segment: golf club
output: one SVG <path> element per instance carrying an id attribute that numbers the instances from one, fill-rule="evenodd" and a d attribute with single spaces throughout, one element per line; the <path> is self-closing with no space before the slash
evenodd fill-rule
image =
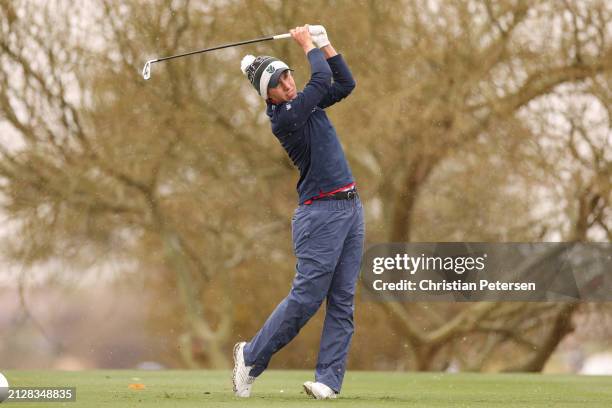
<path id="1" fill-rule="evenodd" d="M 172 59 L 206 52 L 226 48 L 242 45 L 259 42 L 281 39 L 290 38 L 292 34 L 286 33 L 282 34 L 265 37 L 244 41 L 227 44 L 190 52 L 150 60 L 145 63 L 142 73 L 144 79 L 146 80 L 150 79 L 151 73 L 151 64 Z M 309 27 L 310 35 L 315 35 L 321 31 L 321 26 L 317 25 L 313 25 Z"/>

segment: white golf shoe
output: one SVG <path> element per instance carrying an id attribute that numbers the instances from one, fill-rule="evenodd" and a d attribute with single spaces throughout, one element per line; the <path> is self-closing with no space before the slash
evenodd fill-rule
<path id="1" fill-rule="evenodd" d="M 310 396 L 316 399 L 336 399 L 336 393 L 331 388 L 326 385 L 324 383 L 308 381 L 303 384 L 304 391 Z"/>
<path id="2" fill-rule="evenodd" d="M 233 390 L 237 397 L 249 397 L 251 392 L 251 387 L 256 378 L 249 375 L 252 366 L 246 366 L 244 360 L 244 354 L 243 352 L 246 342 L 240 342 L 235 344 L 233 351 L 234 367 L 232 376 Z"/>

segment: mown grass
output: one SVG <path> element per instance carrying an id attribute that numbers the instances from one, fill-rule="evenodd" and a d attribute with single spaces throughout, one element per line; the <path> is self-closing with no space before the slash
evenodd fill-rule
<path id="1" fill-rule="evenodd" d="M 19 408 L 48 406 L 55 407 L 225 407 L 401 407 L 522 407 L 612 407 L 612 377 L 599 376 L 593 377 L 561 375 L 511 374 L 451 374 L 348 371 L 341 395 L 337 400 L 321 401 L 310 400 L 303 392 L 301 385 L 303 381 L 312 379 L 312 371 L 267 371 L 254 384 L 252 398 L 240 400 L 232 395 L 229 371 L 183 370 L 144 371 L 120 370 L 100 370 L 79 372 L 35 371 L 3 371 L 11 385 L 17 387 L 67 386 L 76 387 L 77 402 L 21 403 L 14 405 Z M 130 389 L 130 384 L 143 384 L 145 388 L 138 390 Z"/>

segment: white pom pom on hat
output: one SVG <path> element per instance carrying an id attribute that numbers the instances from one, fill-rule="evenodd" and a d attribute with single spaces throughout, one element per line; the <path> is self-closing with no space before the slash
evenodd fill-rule
<path id="1" fill-rule="evenodd" d="M 255 60 L 255 56 L 249 54 L 249 55 L 244 56 L 242 60 L 241 61 L 241 70 L 246 76 L 246 70 L 248 66 L 252 64 Z"/>

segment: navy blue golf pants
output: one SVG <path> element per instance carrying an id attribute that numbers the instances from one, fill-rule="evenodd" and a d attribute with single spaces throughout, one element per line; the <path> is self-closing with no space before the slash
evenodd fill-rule
<path id="1" fill-rule="evenodd" d="M 250 375 L 258 376 L 265 370 L 273 354 L 290 342 L 319 308 L 326 298 L 326 314 L 321 338 L 315 380 L 327 385 L 336 392 L 340 391 L 346 367 L 346 361 L 354 329 L 353 321 L 355 288 L 361 264 L 365 232 L 363 210 L 361 201 L 357 199 L 316 201 L 309 205 L 300 205 L 296 210 L 292 220 L 292 235 L 295 255 L 297 259 L 295 277 L 289 294 L 276 308 L 260 330 L 244 349 L 245 364 L 253 366 Z"/>

